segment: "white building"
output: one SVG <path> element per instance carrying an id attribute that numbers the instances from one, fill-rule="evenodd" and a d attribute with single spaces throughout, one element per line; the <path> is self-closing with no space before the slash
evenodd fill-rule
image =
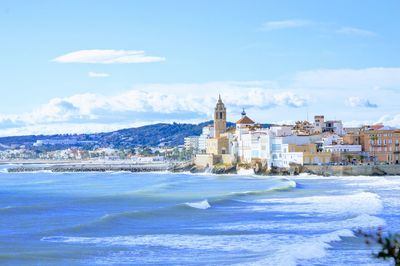
<path id="1" fill-rule="evenodd" d="M 343 138 L 336 134 L 331 134 L 333 135 L 326 136 L 322 138 L 322 142 L 323 146 L 334 145 L 341 144 L 343 142 Z"/>
<path id="2" fill-rule="evenodd" d="M 272 144 L 271 148 L 272 158 L 271 165 L 277 167 L 284 168 L 288 168 L 292 163 L 297 164 L 303 165 L 303 153 L 301 152 L 290 152 L 289 149 L 289 144 L 284 142 L 288 140 L 284 137 L 276 137 L 272 138 Z"/>
<path id="3" fill-rule="evenodd" d="M 293 126 L 285 125 L 281 126 L 277 126 L 275 125 L 270 127 L 270 130 L 274 135 L 279 137 L 284 136 L 291 136 L 292 134 L 292 132 Z"/>
<path id="4" fill-rule="evenodd" d="M 186 150 L 190 150 L 197 151 L 199 147 L 199 136 L 191 136 L 184 138 L 184 146 Z"/>
<path id="5" fill-rule="evenodd" d="M 243 111 L 241 119 L 236 124 L 235 142 L 237 143 L 234 149 L 232 149 L 233 155 L 237 156 L 238 160 L 245 163 L 250 163 L 255 160 L 263 162 L 270 168 L 271 166 L 280 167 L 289 167 L 291 163 L 303 164 L 303 154 L 299 152 L 289 152 L 288 144 L 293 142 L 302 144 L 310 142 L 310 137 L 305 137 L 291 136 L 291 127 L 287 126 L 276 126 L 271 129 L 257 128 L 252 120 L 245 115 L 247 114 Z"/>
<path id="6" fill-rule="evenodd" d="M 331 121 L 327 121 L 325 122 L 325 126 L 323 129 L 324 132 L 332 132 L 340 136 L 346 135 L 345 134 L 345 133 L 342 122 L 341 120 L 333 120 Z"/>
<path id="7" fill-rule="evenodd" d="M 258 129 L 260 130 L 250 131 L 246 133 L 242 133 L 237 140 L 238 145 L 237 150 L 237 155 L 238 159 L 242 162 L 249 163 L 253 160 L 260 160 L 265 161 L 270 164 L 271 158 L 271 135 L 268 129 Z"/>
<path id="8" fill-rule="evenodd" d="M 362 146 L 360 145 L 326 145 L 328 146 L 323 146 L 323 151 L 326 152 L 336 153 L 340 152 L 344 152 L 357 153 L 362 151 Z"/>
<path id="9" fill-rule="evenodd" d="M 207 139 L 212 138 L 214 135 L 214 127 L 211 125 L 205 127 L 203 127 L 202 132 L 203 133 L 199 136 L 198 143 L 198 152 L 201 153 L 205 153 L 207 149 Z"/>

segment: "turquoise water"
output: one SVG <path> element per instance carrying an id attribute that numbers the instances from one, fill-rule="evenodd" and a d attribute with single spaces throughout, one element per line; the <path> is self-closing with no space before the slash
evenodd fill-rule
<path id="1" fill-rule="evenodd" d="M 358 228 L 368 228 L 383 225 L 394 231 L 400 231 L 400 177 L 341 177 L 323 178 L 314 176 L 286 177 L 260 177 L 240 175 L 230 175 L 226 176 L 158 173 L 7 173 L 0 169 L 0 265 L 345 265 L 391 265 L 372 258 L 370 249 L 351 232 Z"/>

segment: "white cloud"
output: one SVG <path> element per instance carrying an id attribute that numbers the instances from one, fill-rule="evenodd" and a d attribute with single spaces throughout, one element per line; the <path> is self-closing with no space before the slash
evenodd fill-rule
<path id="1" fill-rule="evenodd" d="M 178 84 L 168 85 L 156 84 L 143 86 L 112 96 L 106 96 L 98 94 L 79 94 L 63 98 L 56 98 L 30 112 L 20 114 L 0 115 L 0 135 L 9 134 L 18 132 L 23 134 L 36 133 L 40 131 L 47 132 L 56 132 L 58 127 L 58 133 L 72 133 L 81 132 L 86 127 L 89 133 L 97 129 L 104 129 L 99 125 L 103 124 L 105 129 L 118 129 L 120 124 L 139 123 L 152 123 L 162 121 L 195 121 L 199 122 L 212 119 L 212 114 L 218 95 L 213 84 Z M 241 108 L 245 107 L 252 110 L 251 114 L 258 118 L 254 113 L 263 114 L 264 110 L 278 108 L 299 108 L 307 105 L 309 101 L 308 97 L 289 91 L 272 90 L 253 86 L 259 83 L 225 83 L 219 90 L 227 107 L 232 121 L 240 115 Z M 194 87 L 196 92 L 189 94 L 180 92 L 189 90 L 192 92 Z M 175 91 L 169 90 L 170 86 L 174 87 Z M 205 88 L 214 87 L 214 91 Z M 153 87 L 157 89 L 149 89 Z"/>
<path id="2" fill-rule="evenodd" d="M 399 116 L 394 115 L 398 112 L 400 81 L 400 68 L 368 68 L 364 69 L 325 69 L 299 72 L 286 79 L 284 85 L 269 81 L 253 81 L 239 82 L 231 81 L 200 83 L 152 84 L 137 85 L 124 92 L 107 95 L 83 93 L 63 98 L 55 98 L 30 112 L 14 114 L 0 114 L 0 135 L 11 134 L 25 134 L 42 132 L 56 132 L 59 124 L 59 133 L 94 131 L 102 129 L 102 124 L 105 130 L 119 129 L 122 125 L 155 123 L 153 122 L 192 121 L 200 122 L 212 119 L 212 114 L 219 92 L 227 106 L 229 120 L 234 121 L 240 118 L 241 107 L 245 107 L 248 114 L 253 120 L 263 123 L 288 120 L 303 120 L 316 114 L 322 114 L 332 119 L 342 119 L 346 125 L 352 124 L 373 123 L 384 121 L 393 126 L 400 126 Z M 367 112 L 356 112 L 348 106 L 363 108 L 370 107 Z M 378 103 L 380 108 L 372 108 Z"/>
<path id="3" fill-rule="evenodd" d="M 92 78 L 103 78 L 108 77 L 111 75 L 107 73 L 98 72 L 94 72 L 90 71 L 92 72 L 88 72 L 88 76 Z"/>
<path id="4" fill-rule="evenodd" d="M 261 30 L 265 31 L 269 31 L 285 29 L 294 28 L 299 28 L 308 26 L 312 24 L 312 22 L 308 20 L 282 20 L 278 21 L 271 21 L 265 22 L 262 26 Z"/>
<path id="5" fill-rule="evenodd" d="M 325 69 L 306 71 L 296 73 L 293 80 L 295 86 L 321 89 L 322 88 L 352 89 L 383 88 L 389 87 L 390 88 L 400 86 L 400 68 L 367 68 L 363 69 Z"/>
<path id="6" fill-rule="evenodd" d="M 385 125 L 399 128 L 400 126 L 400 112 L 399 114 L 385 115 L 380 118 L 377 122 L 377 123 L 381 123 Z"/>
<path id="7" fill-rule="evenodd" d="M 150 56 L 146 55 L 144 51 L 128 50 L 81 50 L 69 53 L 58 57 L 52 60 L 55 62 L 62 63 L 81 63 L 104 64 L 119 64 L 140 63 L 144 63 L 165 61 L 165 57 L 154 56 Z"/>
<path id="8" fill-rule="evenodd" d="M 370 100 L 364 98 L 356 97 L 350 97 L 346 100 L 346 104 L 351 107 L 358 107 L 373 108 L 377 108 L 378 106 L 377 104 L 370 102 Z"/>
<path id="9" fill-rule="evenodd" d="M 343 27 L 336 31 L 339 33 L 349 35 L 355 35 L 368 37 L 372 37 L 377 35 L 376 33 L 368 30 L 352 27 Z"/>

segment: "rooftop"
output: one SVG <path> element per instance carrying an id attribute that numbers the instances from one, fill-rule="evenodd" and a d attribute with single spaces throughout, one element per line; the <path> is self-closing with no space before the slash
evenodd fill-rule
<path id="1" fill-rule="evenodd" d="M 235 123 L 237 124 L 254 124 L 255 122 L 251 119 L 245 115 L 246 116 L 244 116 Z"/>

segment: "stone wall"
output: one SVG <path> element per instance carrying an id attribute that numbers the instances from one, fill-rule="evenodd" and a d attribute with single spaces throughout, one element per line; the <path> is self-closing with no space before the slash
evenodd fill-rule
<path id="1" fill-rule="evenodd" d="M 400 175 L 400 165 L 356 165 L 340 166 L 308 165 L 303 167 L 303 172 L 319 175 L 330 176 L 332 175 L 337 176 L 355 176 L 364 175 L 368 176 L 381 175 Z"/>
<path id="2" fill-rule="evenodd" d="M 195 157 L 194 162 L 197 167 L 205 168 L 208 167 L 212 167 L 212 166 L 220 161 L 220 156 L 215 155 L 211 154 L 197 154 Z"/>
<path id="3" fill-rule="evenodd" d="M 236 164 L 236 161 L 235 156 L 228 154 L 225 154 L 221 155 L 221 157 L 222 163 L 230 165 Z"/>

